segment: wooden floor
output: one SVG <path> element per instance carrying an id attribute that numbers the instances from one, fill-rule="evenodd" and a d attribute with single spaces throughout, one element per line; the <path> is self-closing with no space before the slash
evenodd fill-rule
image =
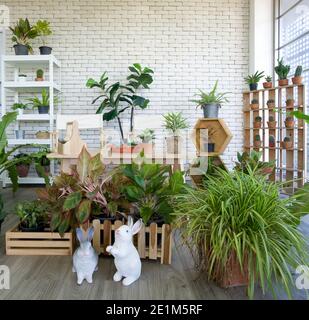
<path id="1" fill-rule="evenodd" d="M 233 288 L 226 290 L 219 288 L 216 284 L 207 282 L 205 275 L 199 276 L 194 269 L 191 255 L 186 249 L 180 245 L 177 239 L 173 251 L 172 264 L 168 266 L 155 262 L 143 261 L 141 278 L 131 286 L 125 287 L 120 283 L 116 283 L 111 280 L 115 270 L 112 258 L 104 257 L 99 259 L 99 270 L 94 274 L 94 284 L 84 283 L 80 286 L 76 284 L 76 274 L 72 274 L 72 257 L 42 256 L 6 256 L 4 246 L 4 234 L 6 230 L 14 225 L 18 219 L 13 215 L 9 215 L 2 227 L 0 242 L 0 264 L 9 266 L 11 274 L 10 290 L 0 290 L 0 299 L 102 299 L 106 300 L 113 299 L 150 299 L 154 300 L 163 299 L 191 300 L 196 299 L 247 299 L 244 288 Z M 11 212 L 17 202 L 25 199 L 29 200 L 35 198 L 35 191 L 31 188 L 21 188 L 14 197 L 9 189 L 1 190 L 5 203 L 5 208 Z M 258 288 L 255 299 L 271 299 L 270 295 L 263 296 Z M 304 299 L 304 292 L 297 290 L 294 295 L 294 299 Z"/>

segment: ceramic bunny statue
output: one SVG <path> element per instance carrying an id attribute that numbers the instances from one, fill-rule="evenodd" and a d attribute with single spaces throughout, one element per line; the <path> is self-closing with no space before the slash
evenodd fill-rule
<path id="1" fill-rule="evenodd" d="M 113 245 L 106 248 L 106 251 L 110 253 L 114 256 L 115 260 L 115 264 L 117 271 L 114 275 L 113 278 L 114 281 L 120 281 L 124 277 L 122 282 L 126 287 L 136 281 L 140 277 L 141 271 L 141 262 L 139 254 L 135 247 L 133 243 L 133 235 L 139 232 L 143 224 L 141 219 L 139 220 L 133 225 L 133 220 L 129 215 L 128 221 L 128 225 L 124 225 L 119 228 L 115 231 L 115 241 Z"/>
<path id="2" fill-rule="evenodd" d="M 98 267 L 98 256 L 93 247 L 92 246 L 91 242 L 94 232 L 93 226 L 85 232 L 80 228 L 76 228 L 76 234 L 78 239 L 80 243 L 80 247 L 76 249 L 76 250 L 73 256 L 73 267 L 72 271 L 77 273 L 77 282 L 80 286 L 85 278 L 88 283 L 92 283 L 92 276 L 94 271 L 97 271 Z"/>

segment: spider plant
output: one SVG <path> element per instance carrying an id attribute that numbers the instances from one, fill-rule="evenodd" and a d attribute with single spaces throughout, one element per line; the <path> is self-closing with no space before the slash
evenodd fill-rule
<path id="1" fill-rule="evenodd" d="M 270 289 L 273 295 L 276 296 L 273 280 L 281 283 L 288 296 L 291 297 L 290 288 L 295 285 L 293 280 L 291 268 L 295 268 L 299 265 L 304 265 L 308 258 L 305 240 L 298 229 L 300 218 L 304 213 L 297 207 L 298 203 L 297 196 L 281 199 L 279 190 L 282 185 L 272 182 L 268 182 L 264 176 L 256 175 L 253 169 L 247 173 L 236 171 L 228 172 L 218 169 L 217 174 L 208 178 L 207 189 L 195 189 L 187 188 L 187 193 L 176 195 L 174 202 L 174 208 L 175 224 L 179 229 L 186 244 L 193 250 L 197 265 L 200 270 L 206 271 L 210 280 L 218 280 L 218 276 L 224 272 L 231 255 L 236 256 L 243 273 L 248 272 L 248 293 L 250 298 L 254 297 L 255 284 L 259 283 L 264 293 Z M 308 192 L 304 198 L 308 209 Z"/>
<path id="2" fill-rule="evenodd" d="M 258 84 L 260 80 L 264 77 L 264 71 L 261 72 L 257 71 L 255 73 L 244 78 L 245 81 L 248 85 L 253 84 Z"/>
<path id="3" fill-rule="evenodd" d="M 170 130 L 174 135 L 178 133 L 181 130 L 183 130 L 189 127 L 187 121 L 183 116 L 181 112 L 173 112 L 169 113 L 165 114 L 167 115 L 163 115 L 164 121 L 164 125 L 165 129 Z"/>

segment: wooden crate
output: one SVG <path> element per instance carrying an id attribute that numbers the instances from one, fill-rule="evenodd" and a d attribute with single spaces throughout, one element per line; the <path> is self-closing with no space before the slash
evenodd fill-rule
<path id="1" fill-rule="evenodd" d="M 147 227 L 143 227 L 138 234 L 134 236 L 134 243 L 136 246 L 140 256 L 142 259 L 147 258 L 153 260 L 161 259 L 161 264 L 171 264 L 172 238 L 172 227 L 168 224 L 163 224 L 162 227 L 158 227 L 156 223 L 152 223 Z M 106 247 L 113 244 L 114 238 L 114 232 L 124 223 L 118 219 L 113 223 L 106 219 L 102 225 L 99 220 L 95 219 L 93 223 L 94 230 L 93 245 L 97 252 L 106 255 L 110 255 L 106 251 Z"/>
<path id="2" fill-rule="evenodd" d="M 9 255 L 72 255 L 73 251 L 73 236 L 72 232 L 66 232 L 62 238 L 57 232 L 25 232 L 19 231 L 18 225 L 12 229 L 6 232 L 6 254 Z"/>

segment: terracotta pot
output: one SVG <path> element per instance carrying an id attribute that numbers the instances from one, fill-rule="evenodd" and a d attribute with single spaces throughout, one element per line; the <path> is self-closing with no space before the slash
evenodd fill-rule
<path id="1" fill-rule="evenodd" d="M 286 107 L 289 108 L 294 108 L 295 101 L 296 100 L 292 99 L 288 101 L 286 101 Z"/>
<path id="2" fill-rule="evenodd" d="M 29 172 L 30 165 L 28 164 L 20 164 L 16 166 L 16 169 L 19 177 L 27 177 Z"/>
<path id="3" fill-rule="evenodd" d="M 168 154 L 177 154 L 181 153 L 182 145 L 182 138 L 179 136 L 169 136 L 171 137 L 166 137 L 166 141 L 167 151 Z"/>
<path id="4" fill-rule="evenodd" d="M 132 152 L 134 148 L 133 146 L 123 145 L 122 145 L 118 147 L 116 146 L 111 146 L 111 149 L 112 153 L 122 153 L 120 154 L 127 153 L 132 153 Z"/>
<path id="5" fill-rule="evenodd" d="M 259 108 L 259 104 L 250 104 L 251 110 L 258 110 Z"/>
<path id="6" fill-rule="evenodd" d="M 293 142 L 291 141 L 287 142 L 283 141 L 282 143 L 282 147 L 285 149 L 291 149 L 293 146 Z"/>
<path id="7" fill-rule="evenodd" d="M 153 144 L 151 143 L 141 143 L 139 144 L 133 148 L 132 152 L 135 153 L 139 153 L 143 151 L 144 151 L 145 156 L 146 155 L 152 155 L 153 151 Z"/>
<path id="8" fill-rule="evenodd" d="M 303 77 L 299 76 L 295 77 L 292 78 L 292 83 L 296 85 L 301 85 L 303 81 Z"/>
<path id="9" fill-rule="evenodd" d="M 275 103 L 268 103 L 267 105 L 268 109 L 272 110 L 273 109 L 275 108 Z"/>
<path id="10" fill-rule="evenodd" d="M 293 120 L 285 120 L 285 124 L 286 128 L 293 128 L 295 123 L 295 121 Z"/>
<path id="11" fill-rule="evenodd" d="M 267 89 L 272 88 L 273 85 L 272 82 L 264 82 L 263 85 L 264 89 Z"/>
<path id="12" fill-rule="evenodd" d="M 261 141 L 254 141 L 254 147 L 256 148 L 260 148 L 261 146 Z"/>
<path id="13" fill-rule="evenodd" d="M 287 86 L 289 84 L 289 80 L 287 79 L 281 79 L 283 80 L 278 80 L 279 86 Z"/>
<path id="14" fill-rule="evenodd" d="M 35 78 L 35 81 L 44 81 L 44 79 L 42 78 Z"/>
<path id="15" fill-rule="evenodd" d="M 274 142 L 269 142 L 269 147 L 271 148 L 275 148 L 276 147 L 276 143 Z"/>
<path id="16" fill-rule="evenodd" d="M 268 120 L 267 125 L 268 123 L 268 128 L 275 129 L 276 128 L 277 122 L 275 121 L 269 122 Z"/>
<path id="17" fill-rule="evenodd" d="M 261 128 L 261 124 L 262 124 L 260 120 L 259 122 L 255 122 L 253 123 L 253 127 L 257 129 Z"/>

